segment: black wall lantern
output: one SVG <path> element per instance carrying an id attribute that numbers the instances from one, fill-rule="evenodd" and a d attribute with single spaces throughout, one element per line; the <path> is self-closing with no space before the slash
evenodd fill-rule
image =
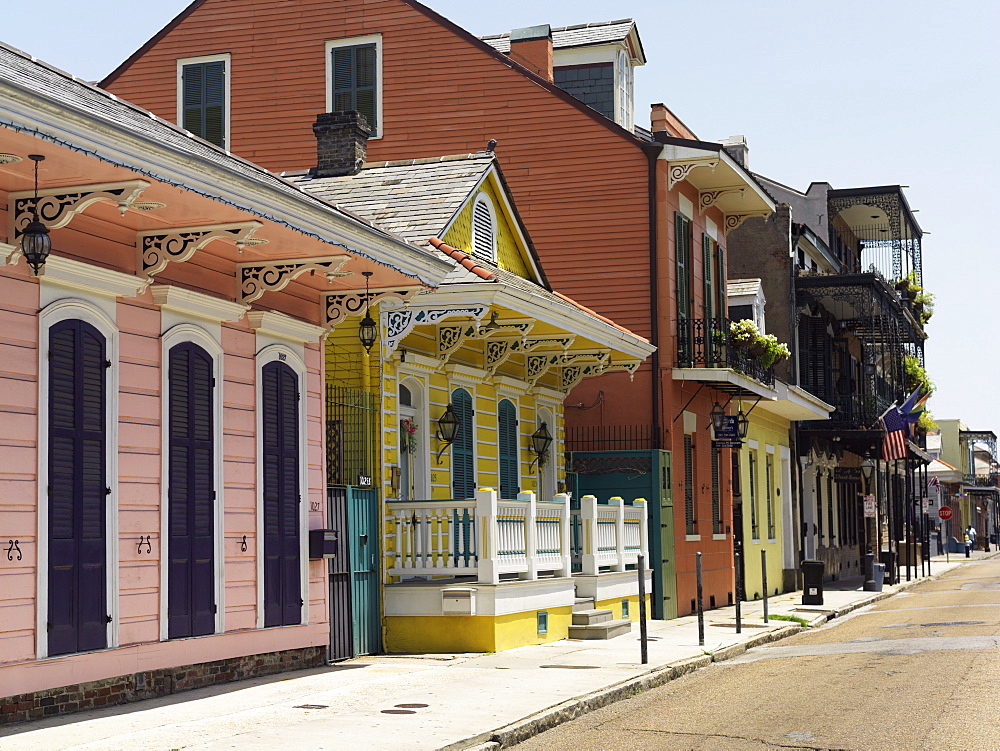
<path id="1" fill-rule="evenodd" d="M 875 467 L 874 463 L 871 458 L 869 453 L 866 451 L 860 466 L 861 470 L 866 482 L 866 490 L 869 487 Z"/>
<path id="2" fill-rule="evenodd" d="M 531 450 L 535 453 L 536 457 L 532 462 L 532 466 L 537 460 L 540 467 L 545 463 L 549 448 L 553 442 L 553 438 L 547 428 L 547 424 L 543 421 L 537 430 L 531 436 Z"/>
<path id="3" fill-rule="evenodd" d="M 719 402 L 715 402 L 710 413 L 711 423 L 714 430 L 719 431 L 723 426 L 725 416 L 725 410 Z"/>
<path id="4" fill-rule="evenodd" d="M 440 464 L 440 458 L 444 451 L 453 443 L 457 436 L 461 423 L 451 404 L 448 404 L 445 411 L 437 422 L 437 438 L 444 444 L 438 454 L 436 459 Z"/>
<path id="5" fill-rule="evenodd" d="M 369 281 L 374 272 L 366 271 L 362 273 L 365 278 L 366 286 L 366 291 L 365 316 L 361 322 L 359 328 L 359 338 L 366 351 L 369 354 L 376 341 L 378 332 L 377 324 L 370 315 L 370 309 Z"/>
<path id="6" fill-rule="evenodd" d="M 49 229 L 39 220 L 38 211 L 38 164 L 46 158 L 42 155 L 32 154 L 27 156 L 34 162 L 34 191 L 33 220 L 23 229 L 20 240 L 21 248 L 27 262 L 36 276 L 50 254 L 51 248 L 51 240 L 49 236 Z"/>
<path id="7" fill-rule="evenodd" d="M 738 435 L 741 439 L 746 438 L 750 422 L 748 418 L 740 407 L 737 418 Z"/>

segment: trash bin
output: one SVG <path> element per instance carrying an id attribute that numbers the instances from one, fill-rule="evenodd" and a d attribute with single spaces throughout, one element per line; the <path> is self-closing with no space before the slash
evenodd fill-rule
<path id="1" fill-rule="evenodd" d="M 800 565 L 803 576 L 803 586 L 802 605 L 823 605 L 823 582 L 825 562 L 817 560 L 803 560 Z"/>
<path id="2" fill-rule="evenodd" d="M 883 566 L 884 570 L 884 583 L 888 585 L 895 584 L 895 551 L 884 550 L 879 552 L 879 556 L 880 562 Z"/>
<path id="3" fill-rule="evenodd" d="M 873 566 L 873 575 L 874 587 L 871 591 L 879 592 L 883 591 L 884 578 L 885 574 L 885 566 L 881 563 L 875 563 Z"/>

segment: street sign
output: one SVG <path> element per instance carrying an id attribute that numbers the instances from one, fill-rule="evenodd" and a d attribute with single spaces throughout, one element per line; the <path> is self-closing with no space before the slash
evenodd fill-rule
<path id="1" fill-rule="evenodd" d="M 713 448 L 720 449 L 728 448 L 729 449 L 738 449 L 742 448 L 742 441 L 738 440 L 713 440 L 712 443 Z"/>
<path id="2" fill-rule="evenodd" d="M 862 476 L 861 467 L 838 467 L 833 468 L 833 478 L 835 482 L 861 482 Z"/>
<path id="3" fill-rule="evenodd" d="M 864 498 L 864 518 L 876 518 L 876 500 L 874 495 L 866 495 Z"/>
<path id="4" fill-rule="evenodd" d="M 942 506 L 938 511 L 938 515 L 940 519 L 946 521 L 951 519 L 953 515 L 953 512 L 951 508 L 947 506 Z"/>
<path id="5" fill-rule="evenodd" d="M 922 513 L 927 514 L 930 507 L 929 498 L 925 496 L 926 497 L 922 497 Z"/>
<path id="6" fill-rule="evenodd" d="M 722 423 L 720 427 L 714 429 L 714 438 L 719 441 L 739 441 L 740 438 L 738 428 L 738 416 L 722 416 Z"/>

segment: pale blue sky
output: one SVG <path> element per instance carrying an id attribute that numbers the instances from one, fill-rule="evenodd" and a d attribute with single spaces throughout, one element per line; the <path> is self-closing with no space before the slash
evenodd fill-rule
<path id="1" fill-rule="evenodd" d="M 930 405 L 936 418 L 961 418 L 973 428 L 1000 431 L 1000 402 L 990 387 L 1000 367 L 993 326 L 997 263 L 989 223 L 999 201 L 998 108 L 994 76 L 1000 68 L 1000 47 L 994 39 L 1000 26 L 1000 5 L 976 0 L 955 0 L 946 4 L 922 0 L 846 0 L 836 3 L 782 0 L 653 1 L 539 0 L 429 0 L 430 7 L 478 35 L 543 23 L 560 26 L 630 17 L 637 19 L 649 63 L 637 73 L 637 122 L 647 122 L 646 105 L 663 100 L 705 141 L 743 133 L 750 144 L 751 168 L 794 188 L 805 189 L 811 181 L 827 181 L 838 188 L 902 183 L 924 231 L 924 286 L 938 297 L 927 349 L 928 371 L 939 388 Z M 187 5 L 185 0 L 140 4 L 108 0 L 30 0 L 5 9 L 1 40 L 89 81 L 103 77 Z"/>

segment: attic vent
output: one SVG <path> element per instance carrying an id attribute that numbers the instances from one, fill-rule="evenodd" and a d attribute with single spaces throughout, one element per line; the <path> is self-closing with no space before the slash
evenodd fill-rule
<path id="1" fill-rule="evenodd" d="M 480 194 L 476 199 L 473 209 L 473 216 L 472 239 L 473 255 L 491 262 L 496 262 L 495 217 L 492 202 L 485 194 Z"/>

